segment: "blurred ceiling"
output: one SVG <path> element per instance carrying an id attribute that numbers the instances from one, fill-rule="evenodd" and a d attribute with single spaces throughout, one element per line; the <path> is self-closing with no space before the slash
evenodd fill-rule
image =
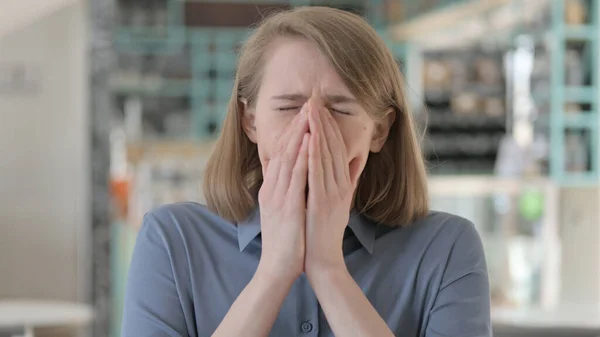
<path id="1" fill-rule="evenodd" d="M 76 2 L 82 0 L 3 0 L 1 3 L 0 18 L 0 39 L 9 34 L 25 27 L 58 10 Z"/>

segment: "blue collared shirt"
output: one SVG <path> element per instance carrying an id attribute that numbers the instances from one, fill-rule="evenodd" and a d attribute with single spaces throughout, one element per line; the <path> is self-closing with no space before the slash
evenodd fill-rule
<path id="1" fill-rule="evenodd" d="M 393 228 L 376 223 L 353 211 L 343 243 L 343 250 L 348 270 L 371 303 L 397 337 L 491 337 L 489 280 L 482 244 L 475 228 L 468 220 L 445 213 L 432 212 L 428 217 L 406 227 Z M 123 322 L 122 337 L 190 336 L 197 337 L 211 336 L 237 297 L 252 278 L 257 268 L 261 252 L 260 215 L 257 210 L 244 222 L 237 224 L 224 220 L 197 203 L 179 203 L 161 207 L 146 215 L 136 243 L 128 277 Z M 278 337 L 329 337 L 334 335 L 304 274 L 295 281 L 283 304 L 269 336 Z"/>

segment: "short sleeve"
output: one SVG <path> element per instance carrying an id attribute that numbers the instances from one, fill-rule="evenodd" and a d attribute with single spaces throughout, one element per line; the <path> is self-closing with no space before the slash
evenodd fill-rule
<path id="1" fill-rule="evenodd" d="M 122 337 L 187 337 L 188 333 L 184 315 L 173 272 L 169 254 L 164 238 L 160 230 L 158 222 L 151 213 L 145 216 L 135 246 L 127 280 L 122 329 Z"/>
<path id="2" fill-rule="evenodd" d="M 469 223 L 464 226 L 463 231 L 457 238 L 451 250 L 439 290 L 430 314 L 425 336 L 430 337 L 491 337 L 492 333 L 490 313 L 490 291 L 488 275 L 484 252 L 481 240 L 473 224 Z"/>

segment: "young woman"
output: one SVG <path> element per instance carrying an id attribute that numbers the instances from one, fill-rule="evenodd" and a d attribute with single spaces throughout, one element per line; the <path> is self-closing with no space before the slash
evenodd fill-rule
<path id="1" fill-rule="evenodd" d="M 358 16 L 330 8 L 303 7 L 267 18 L 255 31 L 241 52 L 224 127 L 207 167 L 204 186 L 208 207 L 188 202 L 165 206 L 147 214 L 137 241 L 129 274 L 124 316 L 123 337 L 162 336 L 278 336 L 327 336 L 478 337 L 491 336 L 489 286 L 483 249 L 475 228 L 466 220 L 449 214 L 429 212 L 425 169 L 413 121 L 403 91 L 402 76 L 392 55 L 373 29 Z"/>

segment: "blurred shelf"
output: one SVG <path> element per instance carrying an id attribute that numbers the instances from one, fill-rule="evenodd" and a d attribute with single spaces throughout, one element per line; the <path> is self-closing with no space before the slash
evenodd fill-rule
<path id="1" fill-rule="evenodd" d="M 597 33 L 592 25 L 566 25 L 564 33 L 566 39 L 573 40 L 593 40 L 598 33 Z"/>
<path id="2" fill-rule="evenodd" d="M 109 86 L 113 93 L 121 94 L 169 97 L 178 97 L 191 95 L 191 89 L 192 87 L 191 80 L 185 79 L 165 79 L 158 77 L 146 77 L 134 76 L 127 80 L 124 76 L 112 75 L 109 80 Z"/>
<path id="3" fill-rule="evenodd" d="M 572 172 L 566 171 L 564 177 L 560 181 L 560 185 L 563 187 L 588 187 L 596 185 L 600 179 L 597 173 L 592 171 L 590 172 Z"/>
<path id="4" fill-rule="evenodd" d="M 570 128 L 590 129 L 594 129 L 598 127 L 598 115 L 594 112 L 590 111 L 583 113 L 566 113 L 564 117 L 564 123 L 565 127 Z"/>
<path id="5" fill-rule="evenodd" d="M 515 33 L 535 22 L 536 15 L 548 7 L 548 1 L 489 0 L 471 0 L 469 1 L 452 1 L 456 4 L 442 6 L 411 19 L 407 20 L 397 20 L 397 24 L 390 26 L 391 33 L 398 41 L 408 41 L 418 43 L 422 49 L 448 49 L 453 50 L 481 44 L 481 41 L 492 42 L 511 47 Z M 545 31 L 537 29 L 534 34 L 538 44 L 546 41 Z M 443 4 L 449 1 L 439 1 Z M 515 15 L 516 11 L 520 15 Z"/>
<path id="6" fill-rule="evenodd" d="M 464 114 L 462 115 L 453 113 L 450 111 L 442 111 L 430 109 L 426 117 L 427 124 L 429 129 L 433 128 L 442 130 L 451 129 L 452 131 L 459 130 L 466 130 L 475 129 L 479 130 L 500 129 L 505 129 L 506 119 L 505 115 L 497 116 L 491 116 L 483 114 Z"/>
<path id="7" fill-rule="evenodd" d="M 544 188 L 552 184 L 550 180 L 544 177 L 536 178 L 504 178 L 488 175 L 433 175 L 428 178 L 429 184 L 429 191 L 432 196 L 450 196 L 454 197 L 465 196 L 481 196 L 493 194 L 516 194 L 528 187 L 535 187 Z"/>
<path id="8" fill-rule="evenodd" d="M 200 161 L 206 161 L 212 151 L 214 142 L 172 141 L 145 141 L 137 143 L 132 143 L 127 145 L 127 157 L 129 162 L 134 164 L 145 158 L 159 159 L 164 158 L 171 158 L 176 157 L 190 159 L 197 159 Z"/>
<path id="9" fill-rule="evenodd" d="M 580 112 L 576 113 L 572 112 L 565 112 L 563 115 L 563 127 L 566 129 L 577 129 L 594 130 L 598 128 L 600 122 L 598 119 L 597 113 L 594 111 L 587 111 L 585 112 Z M 535 123 L 541 126 L 549 126 L 551 122 L 549 115 L 545 114 L 537 117 Z"/>
<path id="10" fill-rule="evenodd" d="M 142 28 L 118 27 L 113 39 L 115 46 L 118 51 L 145 53 L 162 53 L 173 54 L 183 49 L 186 41 L 186 31 L 181 27 L 167 27 L 159 29 L 155 28 Z"/>
<path id="11" fill-rule="evenodd" d="M 600 309 L 594 306 L 566 305 L 554 309 L 528 308 L 519 309 L 507 308 L 493 308 L 492 313 L 492 320 L 495 326 L 519 327 L 526 328 L 553 329 L 561 329 L 565 328 L 580 329 L 588 329 L 597 330 L 600 335 Z"/>
<path id="12" fill-rule="evenodd" d="M 580 87 L 568 86 L 563 90 L 565 90 L 564 95 L 566 102 L 587 103 L 593 103 L 596 98 L 597 94 L 595 88 L 591 87 L 584 87 L 586 86 Z"/>
<path id="13" fill-rule="evenodd" d="M 455 26 L 457 23 L 469 18 L 480 16 L 488 11 L 511 1 L 512 0 L 463 0 L 459 1 L 453 1 L 450 5 L 448 1 L 443 1 L 441 6 L 435 7 L 425 12 L 419 13 L 413 18 L 404 18 L 402 23 L 392 26 L 392 33 L 395 38 L 402 41 L 409 40 L 418 36 L 443 31 Z"/>

